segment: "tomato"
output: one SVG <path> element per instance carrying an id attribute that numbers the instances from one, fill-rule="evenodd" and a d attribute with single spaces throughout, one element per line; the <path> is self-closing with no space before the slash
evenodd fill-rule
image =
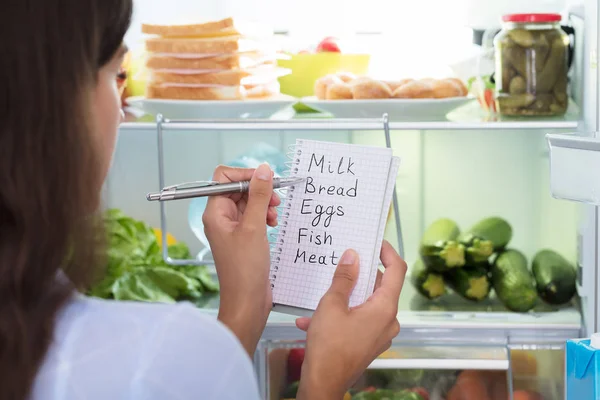
<path id="1" fill-rule="evenodd" d="M 341 51 L 339 47 L 335 38 L 331 37 L 326 37 L 319 43 L 316 49 L 317 52 L 335 52 L 340 53 Z"/>

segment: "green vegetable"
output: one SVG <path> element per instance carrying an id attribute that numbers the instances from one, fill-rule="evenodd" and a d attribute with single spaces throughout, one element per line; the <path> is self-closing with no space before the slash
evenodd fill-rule
<path id="1" fill-rule="evenodd" d="M 419 394 L 415 392 L 407 391 L 404 392 L 397 397 L 394 397 L 394 400 L 424 400 L 424 398 Z"/>
<path id="2" fill-rule="evenodd" d="M 389 389 L 377 389 L 373 391 L 363 391 L 355 394 L 352 398 L 352 400 L 424 400 L 422 396 L 417 393 L 412 392 L 408 390 L 404 390 L 396 391 Z"/>
<path id="3" fill-rule="evenodd" d="M 524 29 L 513 29 L 507 32 L 508 36 L 517 44 L 522 47 L 530 47 L 535 44 L 535 40 L 532 31 Z"/>
<path id="4" fill-rule="evenodd" d="M 297 393 L 299 388 L 299 385 L 300 381 L 297 381 L 293 382 L 287 386 L 282 394 L 281 398 L 286 399 L 294 399 L 297 397 Z"/>
<path id="5" fill-rule="evenodd" d="M 523 77 L 521 76 L 516 76 L 510 80 L 509 87 L 509 93 L 512 94 L 521 94 L 525 93 L 526 89 L 526 83 Z"/>
<path id="6" fill-rule="evenodd" d="M 414 386 L 417 382 L 421 382 L 426 376 L 426 371 L 418 369 L 370 369 L 365 372 L 366 379 L 369 385 L 377 387 L 381 387 L 393 389 L 400 388 L 404 388 Z M 419 295 L 414 298 L 423 299 Z M 427 303 L 432 304 L 432 302 L 427 301 Z"/>
<path id="7" fill-rule="evenodd" d="M 87 292 L 92 296 L 120 300 L 128 300 L 152 302 L 173 303 L 180 300 L 191 300 L 197 303 L 203 296 L 203 292 L 217 292 L 219 288 L 204 266 L 172 266 L 165 263 L 162 257 L 161 249 L 153 230 L 144 223 L 127 216 L 118 209 L 108 209 L 104 215 L 104 222 L 107 235 L 107 264 L 105 274 L 99 282 Z M 168 247 L 168 253 L 173 258 L 179 259 L 190 258 L 189 248 L 183 243 L 179 242 Z"/>
<path id="8" fill-rule="evenodd" d="M 536 287 L 538 295 L 546 302 L 553 305 L 561 305 L 569 302 L 576 293 L 576 273 L 575 269 L 566 259 L 556 252 L 546 249 L 538 252 L 535 256 L 532 263 L 532 272 L 536 282 Z"/>
<path id="9" fill-rule="evenodd" d="M 499 78 L 496 87 L 496 100 L 501 114 L 513 116 L 530 115 L 540 116 L 545 115 L 561 115 L 565 113 L 568 103 L 567 82 L 567 68 L 569 39 L 565 32 L 558 28 L 540 29 L 525 29 L 516 27 L 504 30 L 495 37 L 494 44 L 496 51 L 496 71 Z"/>
<path id="10" fill-rule="evenodd" d="M 498 217 L 490 217 L 482 220 L 477 223 L 467 231 L 460 235 L 459 242 L 465 246 L 465 252 L 466 262 L 472 264 L 477 264 L 486 261 L 495 251 L 499 251 L 506 247 L 512 237 L 512 228 L 506 220 Z"/>
<path id="11" fill-rule="evenodd" d="M 429 299 L 435 299 L 445 294 L 446 290 L 443 276 L 439 273 L 429 271 L 421 259 L 418 259 L 411 270 L 411 282 L 418 292 Z"/>
<path id="12" fill-rule="evenodd" d="M 490 75 L 486 75 L 480 77 L 474 76 L 468 79 L 467 82 L 467 90 L 471 92 L 474 82 L 480 79 L 482 80 L 486 89 L 492 89 L 492 91 L 495 87 L 495 84 L 491 81 L 491 77 Z"/>
<path id="13" fill-rule="evenodd" d="M 452 270 L 446 273 L 445 277 L 448 284 L 453 290 L 466 299 L 474 301 L 480 301 L 488 297 L 491 288 L 491 284 L 488 275 L 488 267 L 481 265 L 465 266 L 462 268 Z"/>
<path id="14" fill-rule="evenodd" d="M 536 89 L 538 93 L 545 93 L 550 91 L 554 86 L 559 76 L 559 71 L 563 71 L 563 64 L 566 64 L 567 45 L 561 37 L 556 37 L 552 42 L 546 62 L 540 73 L 537 75 L 536 84 Z"/>
<path id="15" fill-rule="evenodd" d="M 535 63 L 536 73 L 541 72 L 548 58 L 548 54 L 550 49 L 550 45 L 547 37 L 543 32 L 538 32 L 536 36 L 537 44 L 532 48 L 535 53 Z"/>
<path id="16" fill-rule="evenodd" d="M 422 238 L 420 248 L 420 256 L 427 267 L 431 270 L 437 272 L 443 272 L 453 268 L 460 267 L 465 264 L 464 251 L 464 246 L 457 241 L 460 232 L 456 223 L 450 219 L 442 218 L 432 223 L 425 232 Z"/>
<path id="17" fill-rule="evenodd" d="M 508 309 L 518 312 L 524 312 L 528 311 L 534 307 L 537 300 L 537 296 L 534 279 L 528 268 L 527 260 L 521 252 L 513 249 L 509 249 L 504 251 L 498 255 L 493 264 L 491 270 L 493 287 L 499 299 Z"/>

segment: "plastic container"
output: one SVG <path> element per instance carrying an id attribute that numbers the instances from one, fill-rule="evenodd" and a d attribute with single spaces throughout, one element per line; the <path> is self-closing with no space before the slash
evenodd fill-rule
<path id="1" fill-rule="evenodd" d="M 273 171 L 275 177 L 283 176 L 286 172 L 286 163 L 288 160 L 285 154 L 278 149 L 266 143 L 258 143 L 236 158 L 223 164 L 231 167 L 246 168 L 256 168 L 262 163 L 267 162 Z M 202 216 L 206 207 L 208 199 L 204 197 L 194 198 L 190 203 L 188 214 L 188 221 L 191 229 L 200 242 L 203 244 L 204 248 L 196 257 L 203 260 L 210 250 L 210 246 L 207 238 L 204 232 L 204 226 L 202 220 Z M 267 227 L 267 234 L 276 233 L 275 228 Z"/>
<path id="2" fill-rule="evenodd" d="M 496 95 L 497 109 L 501 115 L 514 116 L 539 116 L 562 115 L 566 112 L 568 104 L 567 88 L 568 84 L 567 76 L 569 63 L 569 37 L 560 24 L 561 16 L 557 14 L 512 14 L 503 16 L 503 28 L 494 40 L 496 67 Z"/>
<path id="3" fill-rule="evenodd" d="M 600 334 L 596 333 L 589 339 L 575 339 L 567 341 L 566 360 L 566 400 L 593 399 L 600 399 Z"/>
<path id="4" fill-rule="evenodd" d="M 553 370 L 561 370 L 560 376 L 549 377 L 541 375 L 535 360 L 538 350 L 530 351 L 511 350 L 513 381 L 513 394 L 510 396 L 507 370 L 497 369 L 499 362 L 507 361 L 504 347 L 483 347 L 431 345 L 396 345 L 381 354 L 355 382 L 345 397 L 360 400 L 379 398 L 395 399 L 406 398 L 397 392 L 411 390 L 421 394 L 428 393 L 428 400 L 446 400 L 462 398 L 468 393 L 474 399 L 479 397 L 477 392 L 483 388 L 491 396 L 486 398 L 513 400 L 531 399 L 542 400 L 564 400 L 564 390 L 562 370 L 555 361 L 558 355 L 564 353 L 552 350 Z M 304 343 L 281 340 L 269 341 L 266 353 L 266 373 L 264 383 L 269 392 L 268 400 L 284 400 L 295 399 L 305 354 Z M 379 389 L 379 393 L 366 394 Z M 582 397 L 577 399 L 589 399 Z"/>
<path id="5" fill-rule="evenodd" d="M 347 54 L 327 52 L 312 54 L 298 54 L 290 55 L 290 59 L 282 59 L 278 60 L 278 66 L 290 69 L 292 73 L 279 78 L 280 88 L 280 93 L 299 98 L 311 96 L 314 94 L 314 85 L 316 80 L 326 75 L 341 72 L 348 72 L 358 75 L 365 75 L 369 69 L 370 55 L 366 54 Z M 311 109 L 301 104 L 297 104 L 293 107 L 300 111 L 306 111 Z"/>

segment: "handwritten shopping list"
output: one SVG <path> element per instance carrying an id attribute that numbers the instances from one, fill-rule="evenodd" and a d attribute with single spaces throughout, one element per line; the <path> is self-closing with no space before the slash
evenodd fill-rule
<path id="1" fill-rule="evenodd" d="M 283 234 L 281 257 L 281 267 L 277 275 L 277 284 L 274 289 L 274 297 L 279 303 L 314 309 L 329 286 L 335 269 L 343 252 L 350 247 L 356 250 L 360 258 L 360 272 L 358 281 L 352 296 L 362 300 L 366 291 L 377 238 L 380 227 L 383 200 L 388 178 L 391 155 L 390 149 L 308 141 L 303 144 L 293 175 L 305 176 L 305 181 L 294 188 L 289 197 L 290 205 Z"/>

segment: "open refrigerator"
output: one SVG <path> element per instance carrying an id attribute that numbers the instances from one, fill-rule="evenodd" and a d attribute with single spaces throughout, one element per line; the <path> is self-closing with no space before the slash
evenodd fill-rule
<path id="1" fill-rule="evenodd" d="M 159 207 L 145 200 L 145 194 L 175 183 L 208 179 L 215 166 L 235 158 L 259 142 L 283 151 L 298 138 L 391 146 L 403 161 L 396 185 L 400 225 L 390 217 L 385 238 L 395 245 L 401 234 L 402 252 L 410 267 L 418 256 L 419 239 L 427 225 L 438 217 L 451 217 L 465 227 L 488 215 L 501 215 L 512 223 L 515 234 L 511 244 L 531 259 L 540 248 L 554 248 L 578 266 L 578 296 L 570 305 L 558 308 L 541 305 L 526 315 L 510 312 L 494 299 L 474 304 L 453 296 L 434 303 L 420 296 L 407 279 L 401 296 L 398 317 L 402 328 L 391 349 L 374 361 L 358 381 L 350 398 L 375 398 L 356 394 L 378 388 L 401 400 L 408 389 L 425 388 L 431 399 L 453 400 L 451 391 L 465 376 L 492 386 L 498 399 L 512 398 L 513 393 L 527 390 L 540 393 L 543 399 L 564 399 L 564 341 L 600 331 L 598 252 L 600 241 L 600 174 L 600 141 L 597 56 L 599 9 L 597 1 L 589 0 L 569 12 L 568 19 L 577 33 L 571 83 L 571 94 L 580 111 L 570 109 L 562 118 L 485 121 L 476 117 L 477 103 L 463 108 L 447 122 L 390 122 L 389 144 L 378 121 L 301 118 L 261 121 L 186 121 L 179 123 L 125 123 L 121 127 L 113 165 L 106 186 L 106 203 L 167 232 L 190 245 L 194 253 L 204 251 L 190 224 L 190 201 L 183 200 Z M 272 313 L 254 358 L 259 386 L 265 399 L 293 398 L 306 334 L 296 329 L 293 316 Z M 204 309 L 215 316 L 218 300 Z"/>

